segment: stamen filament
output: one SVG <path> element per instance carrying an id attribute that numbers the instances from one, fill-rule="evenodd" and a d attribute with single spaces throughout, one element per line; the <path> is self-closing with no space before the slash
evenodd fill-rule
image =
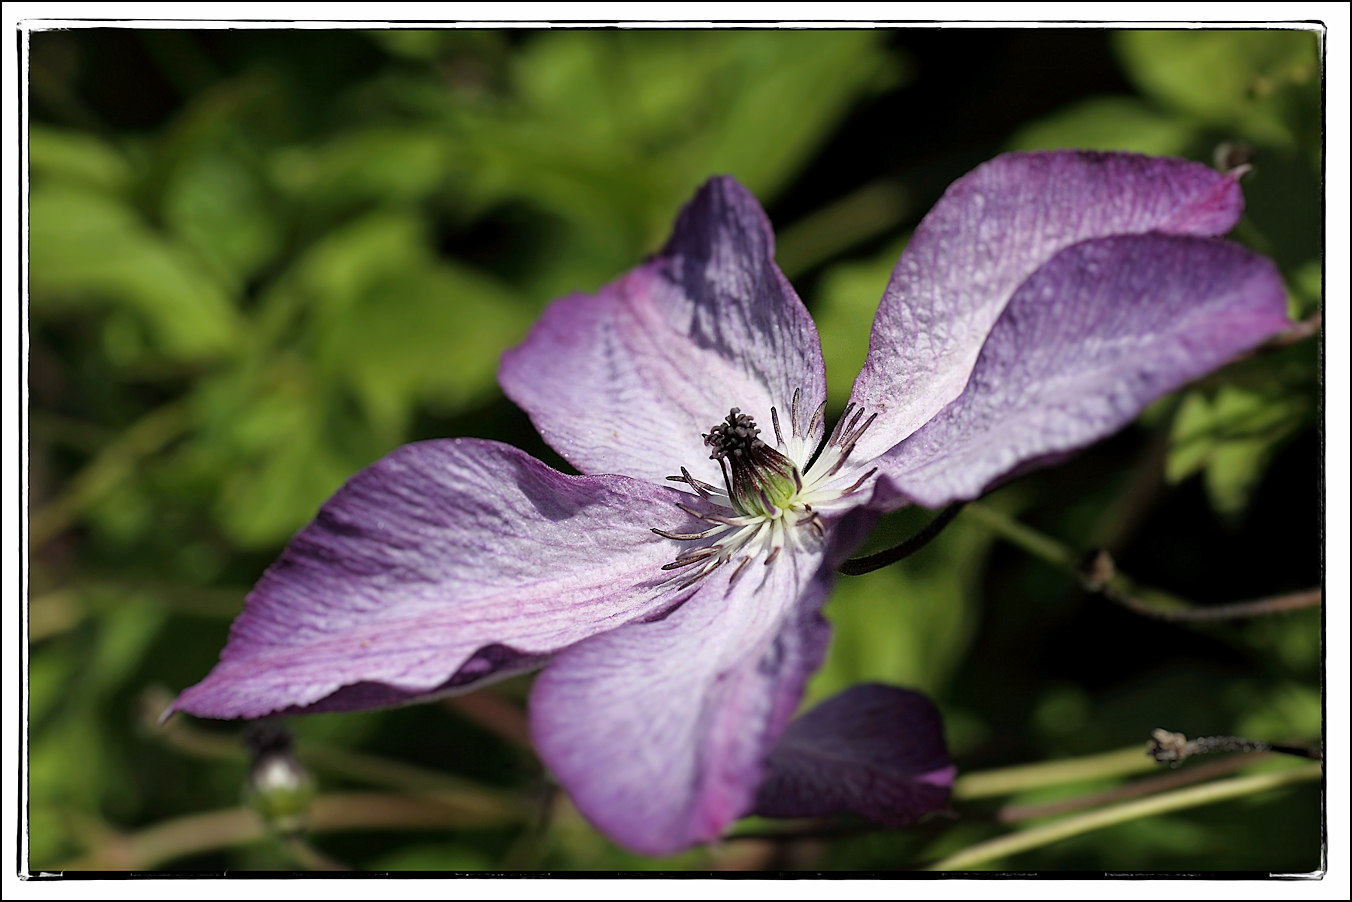
<path id="1" fill-rule="evenodd" d="M 657 528 L 652 528 L 651 531 L 665 538 L 681 541 L 689 541 L 703 539 L 723 531 L 728 527 L 721 525 L 699 533 L 678 533 L 670 532 Z"/>

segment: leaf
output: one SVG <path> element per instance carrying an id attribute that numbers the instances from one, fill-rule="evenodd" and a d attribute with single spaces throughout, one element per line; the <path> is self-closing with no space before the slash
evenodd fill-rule
<path id="1" fill-rule="evenodd" d="M 530 312 L 511 291 L 465 268 L 445 265 L 427 265 L 393 276 L 373 287 L 323 339 L 330 363 L 351 386 L 377 431 L 398 440 L 416 404 L 424 401 L 444 414 L 461 410 L 492 392 L 500 354 L 524 336 L 531 322 Z"/>
<path id="2" fill-rule="evenodd" d="M 1097 97 L 1084 100 L 1021 127 L 1006 145 L 1012 150 L 1075 149 L 1134 152 L 1153 155 L 1181 155 L 1197 138 L 1196 128 L 1183 119 L 1159 112 L 1146 103 L 1132 97 Z"/>
<path id="3" fill-rule="evenodd" d="M 534 311 L 508 288 L 464 266 L 436 260 L 427 246 L 422 224 L 413 214 L 376 211 L 323 238 L 297 265 L 299 284 L 309 293 L 315 312 L 316 361 L 321 371 L 348 383 L 383 443 L 392 446 L 401 436 L 416 403 L 427 402 L 447 413 L 461 409 L 492 391 L 500 353 L 524 336 Z"/>
<path id="4" fill-rule="evenodd" d="M 937 696 L 962 659 L 976 629 L 979 563 L 991 540 L 990 533 L 957 520 L 919 554 L 900 563 L 862 576 L 840 578 L 824 613 L 836 631 L 824 665 L 809 683 L 808 701 L 814 702 L 835 694 L 856 683 L 871 681 L 910 686 Z"/>
<path id="5" fill-rule="evenodd" d="M 828 269 L 821 277 L 813 305 L 813 311 L 821 338 L 831 402 L 834 408 L 843 407 L 849 397 L 854 379 L 861 369 L 868 352 L 870 332 L 884 289 L 906 243 L 904 238 L 869 260 L 842 263 Z"/>
<path id="6" fill-rule="evenodd" d="M 130 208 L 108 196 L 60 187 L 36 187 L 30 197 L 30 268 L 35 313 L 42 314 L 65 304 L 113 303 L 135 311 L 144 319 L 161 352 L 176 359 L 193 360 L 217 357 L 234 349 L 242 338 L 242 325 L 229 298 L 180 248 L 147 228 Z"/>
<path id="7" fill-rule="evenodd" d="M 411 201 L 429 194 L 439 186 L 447 173 L 454 146 L 447 136 L 431 129 L 412 127 L 380 127 L 347 132 L 318 147 L 297 146 L 276 151 L 270 167 L 274 184 L 283 192 L 312 203 L 346 203 L 359 200 L 376 200 L 386 203 Z"/>
<path id="8" fill-rule="evenodd" d="M 1184 398 L 1175 417 L 1166 466 L 1166 476 L 1170 482 L 1176 483 L 1199 471 L 1205 470 L 1205 485 L 1213 507 L 1219 513 L 1234 516 L 1244 510 L 1266 467 L 1278 449 L 1304 422 L 1310 403 L 1305 394 L 1265 392 L 1227 384 L 1210 396 L 1200 391 L 1190 391 Z"/>
<path id="9" fill-rule="evenodd" d="M 112 193 L 119 191 L 127 185 L 130 177 L 130 169 L 125 159 L 112 145 L 90 134 L 35 124 L 30 126 L 28 136 L 29 164 L 35 182 L 46 180 Z"/>
<path id="10" fill-rule="evenodd" d="M 274 216 L 268 208 L 261 186 L 247 166 L 235 158 L 220 151 L 207 151 L 175 167 L 165 191 L 164 214 L 169 225 L 199 256 L 227 292 L 238 293 L 247 279 L 279 250 L 281 237 Z"/>
<path id="11" fill-rule="evenodd" d="M 295 356 L 281 356 L 259 371 L 240 370 L 204 384 L 195 400 L 203 428 L 185 453 L 199 456 L 208 468 L 221 475 L 215 507 L 217 520 L 233 540 L 247 549 L 277 545 L 315 515 L 320 504 L 339 487 L 349 475 L 376 455 L 339 455 L 339 445 L 331 439 L 326 401 L 309 366 Z"/>
<path id="12" fill-rule="evenodd" d="M 489 113 L 459 112 L 457 121 L 474 147 L 478 174 L 473 186 L 480 198 L 524 198 L 598 236 L 589 245 L 626 248 L 624 265 L 660 244 L 679 206 L 709 174 L 733 173 L 765 202 L 784 186 L 860 96 L 886 73 L 890 58 L 872 32 L 570 32 L 539 35 L 513 60 L 512 81 L 516 102 Z"/>
<path id="13" fill-rule="evenodd" d="M 1141 90 L 1167 106 L 1197 117 L 1207 124 L 1238 129 L 1253 140 L 1278 145 L 1293 145 L 1300 111 L 1292 105 L 1303 101 L 1289 95 L 1292 89 L 1313 93 L 1317 111 L 1319 71 L 1317 36 L 1313 31 L 1265 29 L 1235 30 L 1193 30 L 1117 31 L 1113 43 L 1128 76 Z"/>

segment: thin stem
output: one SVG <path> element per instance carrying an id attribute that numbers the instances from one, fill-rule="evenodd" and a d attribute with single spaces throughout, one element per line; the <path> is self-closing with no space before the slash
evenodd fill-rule
<path id="1" fill-rule="evenodd" d="M 1138 744 L 1115 751 L 1089 756 L 1005 768 L 962 775 L 955 782 L 952 796 L 956 801 L 1012 794 L 1027 790 L 1158 770 L 1158 765 L 1146 755 L 1144 744 Z"/>
<path id="2" fill-rule="evenodd" d="M 1237 619 L 1287 612 L 1318 606 L 1322 603 L 1322 591 L 1316 588 L 1299 592 L 1247 601 L 1176 609 L 1162 609 L 1154 607 L 1120 591 L 1109 585 L 1101 592 L 1105 597 L 1136 613 L 1162 620 L 1178 622 L 1195 622 Z"/>
<path id="3" fill-rule="evenodd" d="M 896 546 L 873 554 L 847 560 L 837 570 L 846 575 L 862 575 L 897 562 L 916 553 L 941 533 L 965 506 L 966 502 L 957 502 L 948 506 L 920 530 Z"/>
<path id="4" fill-rule="evenodd" d="M 373 754 L 347 751 L 302 739 L 296 742 L 297 757 L 306 765 L 320 771 L 359 782 L 427 796 L 476 817 L 507 822 L 520 819 L 528 814 L 530 805 L 511 792 L 492 789 L 447 773 Z M 248 757 L 237 737 L 204 731 L 190 726 L 181 715 L 174 715 L 162 725 L 157 725 L 157 718 L 170 701 L 165 693 L 149 691 L 143 697 L 142 725 L 151 736 L 174 748 L 197 757 L 244 762 Z"/>
<path id="5" fill-rule="evenodd" d="M 1234 756 L 1178 771 L 1139 780 L 1111 789 L 1042 804 L 1006 805 L 999 810 L 997 817 L 1001 823 L 1012 823 L 1063 814 L 1150 795 L 1206 781 L 1272 758 L 1268 752 L 1245 756 Z"/>
<path id="6" fill-rule="evenodd" d="M 1102 809 L 976 844 L 930 865 L 925 869 L 939 871 L 962 870 L 1037 848 L 1092 831 L 1142 818 L 1240 797 L 1296 783 L 1320 779 L 1323 766 L 1316 764 L 1287 771 L 1217 781 Z"/>
<path id="7" fill-rule="evenodd" d="M 56 868 L 60 870 L 145 870 L 188 855 L 257 842 L 269 834 L 263 818 L 251 808 L 240 807 L 172 819 L 130 834 L 120 834 L 78 858 Z M 418 830 L 496 826 L 503 821 L 487 819 L 438 798 L 420 798 L 378 793 L 339 793 L 315 797 L 310 809 L 307 830 L 314 832 L 353 830 Z"/>
<path id="8" fill-rule="evenodd" d="M 1161 590 L 1140 586 L 1117 569 L 1110 555 L 1101 549 L 1081 556 L 1069 546 L 982 504 L 971 502 L 966 508 L 970 515 L 1005 539 L 1047 562 L 1078 577 L 1082 586 L 1138 614 L 1175 622 L 1198 622 L 1233 619 L 1285 612 L 1319 605 L 1322 600 L 1322 593 L 1318 588 L 1285 595 L 1219 605 L 1198 605 Z"/>
<path id="9" fill-rule="evenodd" d="M 998 534 L 1003 538 L 1033 555 L 1065 570 L 1074 571 L 1079 557 L 1070 547 L 984 504 L 971 502 L 966 506 L 969 515 Z"/>

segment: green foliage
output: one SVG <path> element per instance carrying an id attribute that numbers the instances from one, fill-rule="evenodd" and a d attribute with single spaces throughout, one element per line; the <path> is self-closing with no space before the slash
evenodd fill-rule
<path id="1" fill-rule="evenodd" d="M 1238 129 L 1243 137 L 1264 145 L 1293 147 L 1297 140 L 1309 139 L 1308 129 L 1318 128 L 1319 55 L 1317 34 L 1310 31 L 1282 30 L 1186 30 L 1127 31 L 1116 34 L 1116 46 L 1128 74 L 1140 89 L 1168 107 L 1196 118 L 1203 124 Z"/>
<path id="2" fill-rule="evenodd" d="M 34 187 L 30 199 L 30 271 L 34 313 L 39 316 L 65 308 L 94 304 L 116 304 L 139 315 L 151 334 L 158 349 L 169 358 L 189 360 L 218 357 L 235 349 L 241 338 L 241 324 L 228 296 L 195 264 L 181 245 L 147 227 L 129 205 L 105 194 L 59 183 Z"/>
<path id="3" fill-rule="evenodd" d="M 1306 420 L 1310 411 L 1305 395 L 1261 392 L 1225 384 L 1210 399 L 1203 392 L 1191 392 L 1185 396 L 1173 422 L 1172 442 L 1166 467 L 1167 479 L 1178 482 L 1199 471 L 1205 471 L 1205 485 L 1214 508 L 1221 514 L 1233 516 L 1243 511 L 1266 466 L 1279 448 Z"/>
<path id="4" fill-rule="evenodd" d="M 855 376 L 859 373 L 867 356 L 873 319 L 893 268 L 905 245 L 904 240 L 890 246 L 870 260 L 838 264 L 824 273 L 814 300 L 814 317 L 818 325 L 826 368 L 830 405 L 835 409 L 842 409 L 848 400 Z"/>
<path id="5" fill-rule="evenodd" d="M 1027 150 L 1070 148 L 1128 151 L 1153 155 L 1181 155 L 1189 149 L 1196 137 L 1193 126 L 1187 119 L 1158 111 L 1149 104 L 1137 98 L 1108 96 L 1087 100 L 1031 123 L 1018 131 L 1008 144 L 1011 150 Z"/>
<path id="6" fill-rule="evenodd" d="M 979 589 L 974 577 L 993 536 L 967 523 L 955 523 L 919 554 L 895 565 L 858 577 L 842 577 L 825 612 L 836 633 L 825 663 L 812 679 L 805 705 L 809 707 L 859 682 L 874 681 L 916 688 L 939 697 L 965 654 L 977 626 Z M 883 529 L 877 534 L 881 545 L 885 535 L 898 542 L 906 532 Z"/>

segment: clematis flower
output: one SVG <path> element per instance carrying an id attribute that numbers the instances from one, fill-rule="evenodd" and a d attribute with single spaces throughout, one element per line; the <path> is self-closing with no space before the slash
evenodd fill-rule
<path id="1" fill-rule="evenodd" d="M 860 723 L 910 704 L 871 690 L 843 697 L 780 742 L 830 639 L 821 611 L 837 570 L 882 513 L 912 503 L 932 508 L 980 496 L 988 487 L 1086 446 L 1128 424 L 1149 403 L 1288 327 L 1282 283 L 1271 262 L 1221 239 L 1243 210 L 1236 179 L 1191 162 L 1120 154 L 1061 152 L 1002 155 L 955 182 L 918 227 L 885 288 L 867 358 L 843 417 L 827 431 L 825 374 L 818 336 L 809 314 L 775 263 L 771 224 L 751 194 L 729 177 L 710 179 L 680 214 L 669 242 L 654 258 L 597 292 L 560 298 L 501 364 L 499 382 L 552 446 L 584 475 L 563 475 L 506 444 L 467 438 L 406 445 L 353 476 L 297 535 L 249 596 L 216 668 L 173 703 L 176 710 L 218 719 L 354 709 L 427 700 L 547 664 L 530 693 L 530 726 L 539 754 L 586 817 L 624 846 L 655 855 L 716 839 L 733 820 L 753 810 L 799 814 L 854 807 L 873 783 L 855 778 L 880 757 Z M 934 738 L 873 802 L 875 819 L 898 824 L 943 802 L 953 774 Z"/>

